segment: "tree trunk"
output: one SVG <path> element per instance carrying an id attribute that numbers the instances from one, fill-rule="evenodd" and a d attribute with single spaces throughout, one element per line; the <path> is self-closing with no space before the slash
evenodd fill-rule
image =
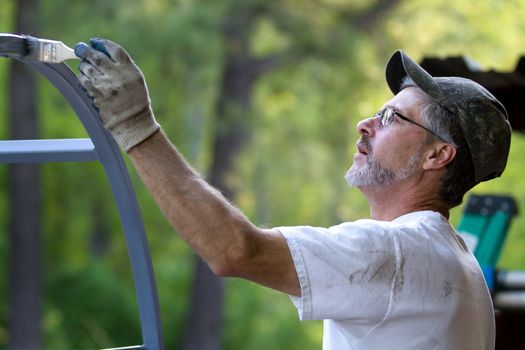
<path id="1" fill-rule="evenodd" d="M 9 260 L 9 311 L 8 322 L 9 334 L 8 349 L 34 349 L 41 348 L 41 341 L 40 320 L 41 316 L 40 301 L 41 290 L 40 251 L 40 179 L 38 166 L 31 164 L 17 164 L 9 167 L 8 174 L 9 200 L 10 205 L 9 232 L 10 241 Z M 12 139 L 29 139 L 36 138 L 38 134 L 38 129 L 36 105 L 36 83 L 35 76 L 27 66 L 12 60 L 9 73 L 9 99 L 10 133 Z M 21 33 L 36 34 L 37 0 L 18 0 L 16 11 L 16 32 Z"/>
<path id="2" fill-rule="evenodd" d="M 90 207 L 91 213 L 91 229 L 89 234 L 90 238 L 90 252 L 93 258 L 98 259 L 105 257 L 108 253 L 110 240 L 109 241 L 110 234 L 109 230 L 110 224 L 106 214 L 108 209 L 106 203 L 99 197 L 91 199 Z"/>
<path id="3" fill-rule="evenodd" d="M 187 321 L 181 348 L 183 350 L 216 350 L 220 349 L 220 338 L 222 323 L 223 285 L 223 281 L 215 275 L 201 258 L 197 257 L 195 260 L 195 267 L 194 280 L 192 288 L 192 298 L 188 312 Z"/>
<path id="4" fill-rule="evenodd" d="M 218 100 L 213 153 L 213 160 L 208 180 L 210 184 L 222 192 L 229 200 L 233 200 L 235 196 L 235 189 L 227 183 L 226 178 L 233 171 L 235 158 L 247 143 L 250 134 L 251 92 L 254 80 L 256 67 L 248 54 L 248 40 L 246 36 L 250 22 L 241 16 L 230 17 L 230 25 L 226 33 L 228 43 L 227 58 L 222 77 L 222 84 L 221 93 Z M 222 280 L 214 274 L 200 257 L 196 257 L 195 268 L 195 274 L 189 311 L 181 349 L 186 350 L 219 350 L 221 345 L 221 333 L 223 313 L 223 303 L 224 285 Z"/>

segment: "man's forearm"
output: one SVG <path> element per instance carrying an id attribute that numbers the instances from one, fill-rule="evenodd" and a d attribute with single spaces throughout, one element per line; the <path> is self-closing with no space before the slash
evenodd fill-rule
<path id="1" fill-rule="evenodd" d="M 143 181 L 150 190 L 162 211 L 177 231 L 192 248 L 206 260 L 212 269 L 217 270 L 223 269 L 230 259 L 235 260 L 237 254 L 245 254 L 249 248 L 247 244 L 247 239 L 256 229 L 239 210 L 229 203 L 220 193 L 205 182 L 191 167 L 171 144 L 161 130 L 155 134 L 138 147 L 134 147 L 129 153 L 134 165 Z"/>
<path id="2" fill-rule="evenodd" d="M 167 138 L 162 131 L 158 131 L 139 145 L 130 150 L 129 155 L 142 180 L 149 189 L 162 211 L 180 235 L 208 264 L 217 275 L 241 277 L 289 294 L 300 295 L 300 287 L 289 249 L 283 236 L 275 230 L 257 228 L 236 208 L 231 204 L 216 190 L 209 185 L 192 169 Z"/>

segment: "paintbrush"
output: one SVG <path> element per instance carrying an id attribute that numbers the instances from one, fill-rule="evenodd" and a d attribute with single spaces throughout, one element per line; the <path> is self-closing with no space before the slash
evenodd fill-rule
<path id="1" fill-rule="evenodd" d="M 24 35 L 23 38 L 26 39 L 27 51 L 25 58 L 32 59 L 48 63 L 60 63 L 69 59 L 80 59 L 75 54 L 73 49 L 72 49 L 60 41 L 42 39 Z"/>

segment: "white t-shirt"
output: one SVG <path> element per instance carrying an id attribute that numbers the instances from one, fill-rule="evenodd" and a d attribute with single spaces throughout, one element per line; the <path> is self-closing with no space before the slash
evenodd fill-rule
<path id="1" fill-rule="evenodd" d="M 360 220 L 327 228 L 310 227 L 306 226 L 277 228 L 287 240 L 301 285 L 301 297 L 290 297 L 298 309 L 300 320 L 324 320 L 323 350 L 364 349 L 368 350 L 381 349 L 395 350 L 422 349 L 472 350 L 495 349 L 495 331 L 493 307 L 490 295 L 478 263 L 446 218 L 434 211 L 420 211 L 404 215 L 390 222 L 370 220 Z"/>

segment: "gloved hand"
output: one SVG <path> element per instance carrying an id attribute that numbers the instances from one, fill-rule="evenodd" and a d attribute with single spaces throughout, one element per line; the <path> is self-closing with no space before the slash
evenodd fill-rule
<path id="1" fill-rule="evenodd" d="M 81 59 L 79 81 L 91 96 L 100 113 L 104 125 L 110 131 L 117 142 L 126 152 L 149 137 L 160 128 L 154 117 L 151 107 L 150 100 L 144 77 L 129 55 L 122 47 L 111 41 L 103 39 L 90 39 L 91 47 L 83 43 L 78 43 L 75 47 L 75 54 Z"/>

